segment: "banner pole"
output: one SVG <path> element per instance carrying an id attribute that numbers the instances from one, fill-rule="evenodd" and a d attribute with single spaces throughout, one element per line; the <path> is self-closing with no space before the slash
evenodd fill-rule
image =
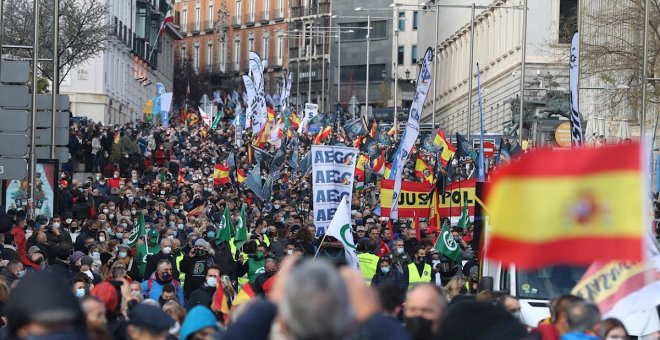
<path id="1" fill-rule="evenodd" d="M 323 244 L 325 239 L 327 235 L 327 233 L 325 233 L 322 238 L 320 244 L 319 242 L 319 246 L 315 254 L 313 259 L 315 260 L 317 257 L 321 249 L 322 244 Z"/>

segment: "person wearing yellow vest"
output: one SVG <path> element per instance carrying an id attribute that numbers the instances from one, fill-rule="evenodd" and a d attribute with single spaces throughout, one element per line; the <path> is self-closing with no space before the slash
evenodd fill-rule
<path id="1" fill-rule="evenodd" d="M 414 262 L 408 265 L 408 289 L 409 291 L 418 285 L 432 282 L 432 268 L 429 264 L 425 262 L 426 256 L 426 248 L 418 248 L 415 254 L 415 258 Z"/>
<path id="2" fill-rule="evenodd" d="M 364 280 L 366 284 L 370 286 L 373 276 L 375 275 L 378 268 L 379 257 L 373 254 L 366 251 L 368 249 L 372 249 L 373 244 L 368 244 L 372 241 L 368 241 L 366 242 L 359 242 L 356 249 L 358 253 L 357 257 Z"/>

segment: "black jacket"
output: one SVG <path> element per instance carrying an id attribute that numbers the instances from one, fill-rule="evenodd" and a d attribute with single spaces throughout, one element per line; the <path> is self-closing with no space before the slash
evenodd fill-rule
<path id="1" fill-rule="evenodd" d="M 215 287 L 211 287 L 204 285 L 200 288 L 195 290 L 191 293 L 190 297 L 187 302 L 186 306 L 186 310 L 189 311 L 194 307 L 198 305 L 202 305 L 210 308 L 212 303 L 213 297 L 214 292 L 215 293 L 216 289 Z"/>

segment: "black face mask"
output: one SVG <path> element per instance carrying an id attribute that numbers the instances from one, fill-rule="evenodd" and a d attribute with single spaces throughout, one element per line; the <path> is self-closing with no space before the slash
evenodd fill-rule
<path id="1" fill-rule="evenodd" d="M 413 340 L 420 340 L 431 339 L 433 336 L 432 325 L 432 321 L 421 317 L 412 317 L 410 318 L 406 317 L 404 321 L 405 321 L 405 326 L 409 334 Z"/>

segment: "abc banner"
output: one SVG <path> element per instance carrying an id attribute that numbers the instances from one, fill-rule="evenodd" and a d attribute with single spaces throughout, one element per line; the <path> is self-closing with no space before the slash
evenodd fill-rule
<path id="1" fill-rule="evenodd" d="M 431 210 L 431 199 L 430 192 L 432 187 L 431 183 L 407 182 L 403 181 L 401 191 L 398 202 L 399 206 L 399 218 L 412 218 L 415 216 L 424 218 L 428 217 Z M 474 218 L 476 180 L 466 180 L 453 183 L 446 188 L 447 191 L 439 197 L 439 210 L 441 217 L 460 217 L 463 202 L 467 200 L 469 215 Z M 382 217 L 390 217 L 390 208 L 392 204 L 392 193 L 394 185 L 394 180 L 382 180 L 380 198 Z"/>
<path id="2" fill-rule="evenodd" d="M 352 202 L 352 196 L 354 173 L 358 149 L 338 146 L 313 145 L 311 150 L 312 166 L 314 224 L 316 227 L 316 237 L 322 236 L 330 223 L 343 197 L 347 197 L 348 202 Z"/>

